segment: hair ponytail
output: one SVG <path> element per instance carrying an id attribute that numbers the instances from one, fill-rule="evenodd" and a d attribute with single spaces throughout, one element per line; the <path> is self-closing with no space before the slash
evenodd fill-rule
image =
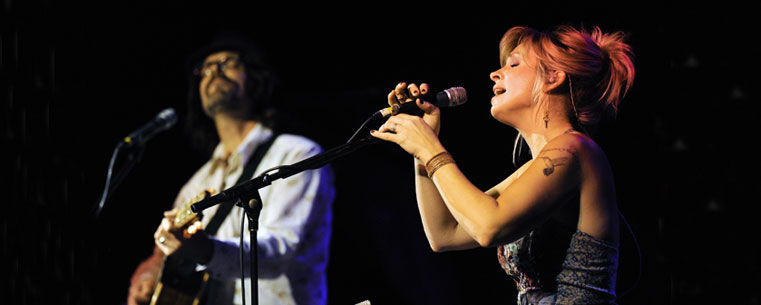
<path id="1" fill-rule="evenodd" d="M 595 27 L 590 34 L 592 38 L 598 45 L 601 51 L 603 63 L 608 66 L 606 75 L 602 76 L 600 86 L 604 88 L 601 92 L 599 99 L 607 106 L 611 108 L 614 114 L 618 111 L 619 104 L 633 84 L 635 72 L 633 61 L 633 53 L 631 47 L 627 44 L 623 42 L 624 36 L 623 32 L 618 32 L 607 34 L 603 33 L 599 28 Z"/>

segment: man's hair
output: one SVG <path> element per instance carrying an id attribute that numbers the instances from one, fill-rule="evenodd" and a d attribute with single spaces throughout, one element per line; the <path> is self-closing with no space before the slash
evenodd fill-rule
<path id="1" fill-rule="evenodd" d="M 272 107 L 277 78 L 267 59 L 263 50 L 242 33 L 228 31 L 217 34 L 209 44 L 189 56 L 186 61 L 186 65 L 188 77 L 188 100 L 185 124 L 185 132 L 189 139 L 192 147 L 207 155 L 213 150 L 219 139 L 213 120 L 206 115 L 201 104 L 199 89 L 199 85 L 201 77 L 200 68 L 207 56 L 220 51 L 230 51 L 238 53 L 245 69 L 246 77 L 245 89 L 246 99 L 252 104 L 248 106 L 249 111 L 244 115 L 248 119 L 255 120 L 266 126 L 272 126 L 274 117 L 274 111 Z"/>

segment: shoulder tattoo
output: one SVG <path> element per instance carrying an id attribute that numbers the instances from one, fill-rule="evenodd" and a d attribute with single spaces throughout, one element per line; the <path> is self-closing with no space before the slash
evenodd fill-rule
<path id="1" fill-rule="evenodd" d="M 543 150 L 542 154 L 546 152 L 553 151 L 557 151 L 566 153 L 571 156 L 565 156 L 553 158 L 548 157 L 544 156 L 537 157 L 544 162 L 545 168 L 543 169 L 543 173 L 545 176 L 549 176 L 554 173 L 556 167 L 561 166 L 567 165 L 568 161 L 577 154 L 576 149 L 558 148 L 553 148 L 549 149 Z"/>

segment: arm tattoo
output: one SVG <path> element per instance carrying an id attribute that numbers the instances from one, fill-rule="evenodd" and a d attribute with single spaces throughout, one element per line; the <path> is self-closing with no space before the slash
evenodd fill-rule
<path id="1" fill-rule="evenodd" d="M 560 166 L 566 165 L 570 157 L 565 157 L 551 158 L 543 156 L 538 157 L 542 159 L 545 165 L 543 172 L 545 176 L 549 176 L 554 173 L 555 167 Z M 555 148 L 551 149 L 547 149 L 542 152 L 555 151 L 559 151 L 566 152 L 574 157 L 576 154 L 576 150 L 572 149 L 560 148 Z"/>

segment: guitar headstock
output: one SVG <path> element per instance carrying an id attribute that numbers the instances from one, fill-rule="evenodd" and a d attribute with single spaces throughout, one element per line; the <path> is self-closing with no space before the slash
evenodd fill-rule
<path id="1" fill-rule="evenodd" d="M 200 220 L 203 214 L 192 212 L 191 205 L 209 197 L 217 192 L 213 189 L 207 189 L 193 198 L 185 204 L 177 209 L 177 212 L 172 223 L 174 228 L 183 228 L 192 222 L 193 224 L 189 227 L 183 231 L 184 238 L 188 238 L 198 230 L 201 227 Z"/>

